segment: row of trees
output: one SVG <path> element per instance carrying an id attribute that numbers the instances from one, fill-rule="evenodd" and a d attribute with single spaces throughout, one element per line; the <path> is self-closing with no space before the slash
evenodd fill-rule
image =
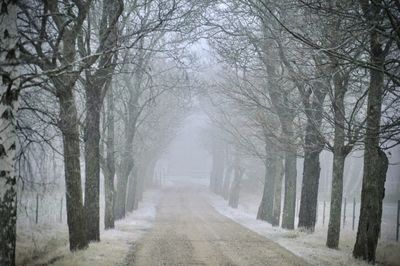
<path id="1" fill-rule="evenodd" d="M 89 241 L 100 241 L 100 214 L 99 210 L 100 172 L 105 176 L 105 226 L 112 229 L 114 222 L 136 207 L 146 182 L 143 176 L 150 176 L 156 160 L 174 133 L 188 102 L 182 87 L 190 86 L 188 75 L 190 60 L 183 53 L 185 47 L 199 37 L 207 37 L 219 63 L 214 72 L 220 75 L 207 87 L 205 108 L 221 130 L 228 133 L 229 138 L 221 138 L 212 145 L 214 160 L 211 185 L 215 192 L 227 195 L 231 171 L 235 173 L 232 195 L 239 189 L 243 168 L 240 163 L 248 155 L 256 156 L 263 161 L 265 168 L 264 192 L 257 217 L 288 229 L 295 228 L 296 178 L 297 158 L 304 157 L 304 169 L 301 187 L 299 226 L 313 231 L 315 226 L 320 168 L 319 156 L 324 148 L 334 153 L 331 210 L 327 246 L 338 248 L 344 162 L 353 149 L 364 149 L 364 168 L 361 198 L 361 212 L 354 255 L 373 262 L 379 234 L 385 178 L 388 162 L 384 150 L 398 144 L 399 26 L 400 7 L 396 0 L 267 1 L 253 0 L 206 1 L 167 0 L 113 1 L 109 0 L 25 1 L 2 0 L 0 14 L 0 51 L 2 80 L 0 86 L 0 186 L 1 264 L 13 264 L 15 255 L 15 235 L 17 208 L 17 179 L 16 164 L 19 159 L 39 160 L 34 148 L 46 143 L 43 153 L 55 152 L 63 157 L 70 249 L 75 250 L 87 247 Z M 280 219 L 282 188 L 284 192 L 283 215 Z M 84 187 L 80 163 L 84 162 Z M 234 170 L 224 161 L 229 157 Z M 232 206 L 237 205 L 237 197 L 232 197 Z M 223 180 L 224 168 L 229 179 Z"/>
<path id="2" fill-rule="evenodd" d="M 22 183 L 16 181 L 20 175 L 23 184 L 32 173 L 32 161 L 39 160 L 40 154 L 60 154 L 63 161 L 70 251 L 86 248 L 91 241 L 100 241 L 100 172 L 104 178 L 105 206 L 104 229 L 113 228 L 115 220 L 124 218 L 127 212 L 137 208 L 145 187 L 152 183 L 154 166 L 176 131 L 189 105 L 187 89 L 191 86 L 188 76 L 189 70 L 181 67 L 190 63 L 191 57 L 182 56 L 186 45 L 192 34 L 193 22 L 203 8 L 203 3 L 195 4 L 183 0 L 165 1 L 145 0 L 141 1 L 105 0 L 38 1 L 34 0 L 18 1 L 1 0 L 1 71 L 3 79 L 1 86 L 1 162 L 0 227 L 0 265 L 15 265 L 16 222 L 17 216 L 17 193 Z M 57 165 L 57 159 L 45 156 Z M 44 184 L 34 180 L 39 187 Z"/>
<path id="3" fill-rule="evenodd" d="M 333 153 L 332 184 L 330 218 L 326 245 L 331 248 L 339 248 L 340 220 L 342 202 L 344 166 L 347 156 L 355 149 L 364 149 L 364 165 L 361 198 L 361 209 L 356 242 L 353 251 L 354 257 L 374 261 L 381 223 L 382 205 L 388 160 L 384 151 L 398 144 L 398 93 L 399 55 L 398 36 L 399 7 L 396 1 L 363 0 L 359 1 L 266 1 L 241 0 L 218 3 L 204 20 L 204 24 L 210 29 L 210 43 L 222 67 L 215 69 L 219 74 L 207 93 L 216 113 L 214 117 L 229 136 L 248 153 L 264 161 L 265 169 L 264 192 L 256 218 L 287 229 L 295 229 L 296 187 L 301 185 L 300 207 L 298 226 L 313 233 L 315 227 L 320 173 L 320 154 L 325 148 Z M 211 176 L 211 186 L 216 193 L 221 193 L 220 184 L 223 184 L 223 164 L 219 162 L 219 168 L 214 166 Z M 304 158 L 302 184 L 296 184 L 297 176 L 297 164 L 300 157 Z M 213 163 L 221 157 L 222 152 L 213 152 Z M 281 193 L 284 189 L 283 213 L 281 222 Z"/>

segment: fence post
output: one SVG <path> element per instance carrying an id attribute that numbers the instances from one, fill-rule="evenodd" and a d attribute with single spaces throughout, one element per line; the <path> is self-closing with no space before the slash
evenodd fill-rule
<path id="1" fill-rule="evenodd" d="M 325 223 L 325 213 L 326 201 L 324 201 L 323 204 L 323 226 Z"/>
<path id="2" fill-rule="evenodd" d="M 396 232 L 396 241 L 399 241 L 399 232 L 400 224 L 399 220 L 400 216 L 400 200 L 398 200 L 397 216 L 397 220 L 396 225 L 397 223 Z"/>
<path id="3" fill-rule="evenodd" d="M 357 199 L 353 198 L 353 214 L 352 225 L 352 229 L 354 232 L 355 222 L 355 216 L 356 204 L 356 200 Z"/>
<path id="4" fill-rule="evenodd" d="M 343 228 L 345 228 L 346 218 L 346 214 L 347 200 L 345 196 L 344 200 L 344 204 L 343 215 Z"/>
<path id="5" fill-rule="evenodd" d="M 62 223 L 62 217 L 63 203 L 63 197 L 61 197 L 60 209 L 59 218 L 59 222 Z"/>
<path id="6" fill-rule="evenodd" d="M 38 224 L 38 220 L 39 206 L 39 193 L 37 193 L 36 198 L 36 210 L 35 223 Z"/>

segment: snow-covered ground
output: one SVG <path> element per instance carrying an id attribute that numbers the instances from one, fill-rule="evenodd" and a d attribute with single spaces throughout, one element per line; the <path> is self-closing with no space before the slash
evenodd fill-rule
<path id="1" fill-rule="evenodd" d="M 91 243 L 88 249 L 72 253 L 69 250 L 67 228 L 66 224 L 46 223 L 19 228 L 17 235 L 17 265 L 89 265 L 103 266 L 114 265 L 123 265 L 126 258 L 135 243 L 145 232 L 149 230 L 154 220 L 156 213 L 156 208 L 159 198 L 159 190 L 150 190 L 145 193 L 143 202 L 139 205 L 139 209 L 130 214 L 123 220 L 116 222 L 115 230 L 101 230 L 101 241 L 97 243 Z"/>
<path id="2" fill-rule="evenodd" d="M 326 240 L 327 226 L 323 227 L 317 226 L 316 231 L 312 234 L 298 230 L 286 230 L 276 227 L 272 227 L 269 223 L 255 219 L 257 208 L 259 203 L 256 199 L 255 195 L 249 195 L 242 193 L 238 209 L 233 209 L 227 206 L 227 202 L 223 200 L 220 196 L 209 194 L 208 197 L 209 203 L 221 214 L 228 217 L 251 230 L 272 240 L 314 265 L 368 265 L 367 263 L 353 258 L 352 251 L 356 235 L 354 231 L 345 230 L 341 232 L 339 250 L 330 249 L 325 246 Z M 377 264 L 388 265 L 400 265 L 400 244 L 394 241 L 381 239 L 377 251 Z"/>
<path id="3" fill-rule="evenodd" d="M 327 226 L 329 219 L 329 204 L 326 202 L 325 220 L 323 225 L 323 201 L 319 205 L 318 216 L 316 229 L 314 233 L 310 233 L 299 230 L 287 230 L 277 227 L 273 227 L 268 223 L 264 221 L 256 220 L 256 215 L 261 197 L 260 191 L 251 193 L 242 188 L 238 209 L 234 209 L 230 208 L 225 200 L 221 197 L 208 192 L 208 186 L 209 180 L 206 178 L 168 177 L 165 183 L 168 186 L 176 186 L 195 185 L 201 187 L 205 194 L 210 205 L 220 213 L 251 230 L 272 240 L 314 265 L 369 265 L 366 262 L 352 258 L 352 252 L 356 237 L 358 217 L 355 220 L 355 231 L 352 230 L 352 203 L 347 205 L 347 220 L 346 227 L 341 230 L 339 249 L 335 250 L 326 247 Z M 377 252 L 377 265 L 400 265 L 400 243 L 394 241 L 394 230 L 392 225 L 382 224 L 383 228 L 383 233 L 378 245 Z M 385 207 L 384 213 L 392 211 Z M 359 205 L 356 207 L 356 215 L 357 217 Z M 298 215 L 298 209 L 295 214 Z"/>
<path id="4" fill-rule="evenodd" d="M 98 266 L 105 265 L 124 265 L 128 255 L 132 253 L 133 244 L 150 228 L 155 218 L 157 204 L 159 200 L 160 190 L 150 190 L 145 193 L 145 197 L 138 210 L 128 215 L 126 219 L 117 222 L 115 230 L 101 231 L 101 243 L 91 243 L 88 249 L 73 253 L 69 252 L 67 228 L 64 217 L 64 223 L 57 223 L 57 213 L 49 212 L 49 218 L 55 217 L 47 223 L 41 215 L 38 226 L 33 222 L 21 221 L 17 235 L 17 265 L 94 265 Z M 341 233 L 339 250 L 328 249 L 325 245 L 327 226 L 329 215 L 328 206 L 326 212 L 325 224 L 322 224 L 322 203 L 318 212 L 319 216 L 316 231 L 312 234 L 298 230 L 291 231 L 272 226 L 266 222 L 255 219 L 257 210 L 261 196 L 259 192 L 250 193 L 245 190 L 241 191 L 239 209 L 228 208 L 226 201 L 220 197 L 208 192 L 208 179 L 180 177 L 168 177 L 163 180 L 163 188 L 176 187 L 183 189 L 187 186 L 195 186 L 199 188 L 199 193 L 203 193 L 208 201 L 218 212 L 251 230 L 274 241 L 314 265 L 369 265 L 364 262 L 353 258 L 351 254 L 355 240 L 356 232 L 351 230 L 351 205 L 349 211 L 347 227 Z M 378 264 L 387 265 L 400 265 L 400 244 L 383 234 L 378 246 L 377 253 Z"/>

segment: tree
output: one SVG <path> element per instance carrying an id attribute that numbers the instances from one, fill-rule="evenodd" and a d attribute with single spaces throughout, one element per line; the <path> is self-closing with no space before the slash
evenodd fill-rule
<path id="1" fill-rule="evenodd" d="M 86 110 L 86 114 L 84 130 L 85 182 L 85 200 L 86 228 L 88 241 L 100 241 L 100 207 L 99 203 L 100 183 L 100 113 L 106 93 L 116 65 L 114 58 L 117 54 L 112 51 L 116 49 L 118 34 L 118 20 L 123 11 L 124 4 L 122 0 L 116 2 L 108 0 L 102 1 L 102 8 L 99 32 L 99 47 L 95 52 L 101 56 L 92 56 L 90 64 L 93 65 L 98 60 L 97 66 L 95 70 L 85 69 L 85 88 L 86 100 L 85 104 Z M 90 25 L 86 34 L 87 38 L 84 43 L 81 39 L 80 52 L 82 57 L 86 57 L 90 56 L 90 48 L 86 49 L 84 48 L 93 46 L 91 40 Z"/>
<path id="2" fill-rule="evenodd" d="M 234 168 L 234 178 L 231 187 L 229 195 L 229 206 L 233 208 L 237 208 L 239 203 L 240 191 L 242 179 L 243 173 L 244 175 L 244 170 L 241 165 L 241 160 L 237 150 L 235 151 Z"/>
<path id="3" fill-rule="evenodd" d="M 114 228 L 114 211 L 115 191 L 114 187 L 115 165 L 115 151 L 114 138 L 115 134 L 114 123 L 115 123 L 114 116 L 114 97 L 113 88 L 111 87 L 107 90 L 107 97 L 106 124 L 107 132 L 105 144 L 106 148 L 106 156 L 104 162 L 100 165 L 103 165 L 102 169 L 104 174 L 105 204 L 105 208 L 104 221 L 105 229 L 110 229 Z"/>
<path id="4" fill-rule="evenodd" d="M 217 139 L 217 138 L 213 140 L 212 151 L 212 169 L 210 175 L 210 190 L 217 194 L 222 195 L 224 171 L 225 167 L 224 165 L 225 161 L 224 155 L 225 155 L 224 143 Z"/>
<path id="5" fill-rule="evenodd" d="M 75 85 L 86 65 L 87 61 L 76 62 L 77 56 L 76 47 L 77 41 L 92 1 L 84 1 L 66 2 L 62 4 L 56 1 L 47 1 L 38 3 L 34 1 L 27 3 L 18 3 L 25 19 L 19 30 L 23 40 L 21 47 L 21 58 L 24 63 L 39 67 L 44 75 L 49 79 L 52 85 L 51 91 L 57 98 L 59 105 L 59 127 L 63 135 L 64 162 L 65 168 L 66 198 L 70 248 L 72 251 L 88 247 L 85 229 L 86 224 L 83 205 L 80 166 L 80 153 L 79 120 L 74 94 Z M 31 30 L 32 25 L 35 35 L 27 33 L 27 29 Z M 36 42 L 35 36 L 40 36 L 40 42 Z M 76 6 L 76 14 L 71 10 Z"/>
<path id="6" fill-rule="evenodd" d="M 360 0 L 359 2 L 363 12 L 364 18 L 369 27 L 369 42 L 370 62 L 374 69 L 370 69 L 370 81 L 368 91 L 368 105 L 366 123 L 364 163 L 364 170 L 361 197 L 360 215 L 355 246 L 353 252 L 354 257 L 363 259 L 374 262 L 378 239 L 380 232 L 382 212 L 382 203 L 384 196 L 384 187 L 388 165 L 388 161 L 387 157 L 380 147 L 380 135 L 381 113 L 385 85 L 384 70 L 385 58 L 391 44 L 391 41 L 382 42 L 383 34 L 379 29 L 384 17 L 384 1 L 376 1 Z"/>
<path id="7" fill-rule="evenodd" d="M 0 12 L 0 32 L 1 36 L 0 43 L 0 70 L 2 78 L 0 85 L 0 179 L 0 265 L 15 265 L 16 230 L 17 208 L 17 184 L 15 167 L 17 144 L 16 116 L 18 108 L 18 99 L 20 87 L 20 76 L 18 63 L 19 55 L 19 51 L 18 44 L 19 40 L 17 26 L 17 6 L 15 1 L 2 0 Z"/>

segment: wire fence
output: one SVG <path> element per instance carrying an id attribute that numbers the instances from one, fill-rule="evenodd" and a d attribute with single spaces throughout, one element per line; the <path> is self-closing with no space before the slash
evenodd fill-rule
<path id="1" fill-rule="evenodd" d="M 394 240 L 398 241 L 400 232 L 400 199 L 397 203 L 392 203 L 384 202 L 383 206 L 381 228 L 381 232 L 380 237 L 384 239 L 390 240 Z M 348 231 L 352 231 L 356 232 L 358 226 L 360 211 L 360 202 L 355 199 L 357 198 L 343 198 L 342 205 L 341 222 L 341 226 L 342 230 Z M 328 227 L 329 220 L 330 206 L 330 201 L 318 201 L 317 216 L 316 227 Z M 301 201 L 297 200 L 296 205 L 296 216 L 298 216 L 299 209 L 298 207 L 300 202 Z"/>

